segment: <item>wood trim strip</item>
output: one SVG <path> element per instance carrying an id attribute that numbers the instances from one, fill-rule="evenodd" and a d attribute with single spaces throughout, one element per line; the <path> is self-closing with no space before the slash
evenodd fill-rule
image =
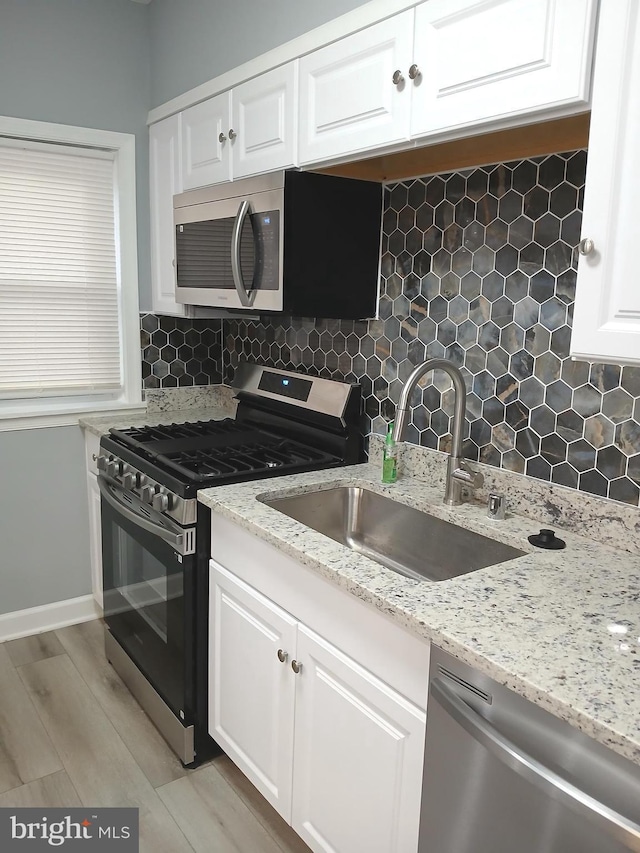
<path id="1" fill-rule="evenodd" d="M 426 175 L 453 171 L 486 164 L 504 162 L 563 151 L 568 151 L 588 147 L 590 113 L 583 113 L 575 116 L 497 131 L 381 156 L 325 168 L 318 170 L 328 174 L 384 182 L 396 181 Z"/>

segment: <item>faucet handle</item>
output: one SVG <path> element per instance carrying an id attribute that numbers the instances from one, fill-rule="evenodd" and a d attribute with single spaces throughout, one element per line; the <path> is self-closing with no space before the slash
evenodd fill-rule
<path id="1" fill-rule="evenodd" d="M 455 468 L 452 475 L 455 479 L 464 483 L 474 489 L 480 488 L 484 482 L 484 478 L 481 472 L 475 471 L 471 469 L 466 459 L 460 459 L 458 467 Z"/>

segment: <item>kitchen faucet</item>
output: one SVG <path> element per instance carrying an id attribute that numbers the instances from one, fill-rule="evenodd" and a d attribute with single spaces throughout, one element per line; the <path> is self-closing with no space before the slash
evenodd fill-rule
<path id="1" fill-rule="evenodd" d="M 413 392 L 420 379 L 428 372 L 439 369 L 445 371 L 450 377 L 453 383 L 455 395 L 451 450 L 448 460 L 444 501 L 445 505 L 454 506 L 462 503 L 464 486 L 473 489 L 480 487 L 484 481 L 482 475 L 471 470 L 462 455 L 463 432 L 465 419 L 466 397 L 466 389 L 462 374 L 451 362 L 440 358 L 431 358 L 416 367 L 408 378 L 403 388 L 396 411 L 396 417 L 392 436 L 396 442 L 402 441 L 409 413 L 409 403 Z"/>

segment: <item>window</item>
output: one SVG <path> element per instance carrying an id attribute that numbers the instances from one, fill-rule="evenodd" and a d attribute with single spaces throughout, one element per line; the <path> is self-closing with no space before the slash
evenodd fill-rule
<path id="1" fill-rule="evenodd" d="M 75 422 L 71 414 L 139 403 L 141 394 L 135 220 L 134 137 L 130 135 L 0 118 L 0 430 L 31 417 L 31 425 Z"/>

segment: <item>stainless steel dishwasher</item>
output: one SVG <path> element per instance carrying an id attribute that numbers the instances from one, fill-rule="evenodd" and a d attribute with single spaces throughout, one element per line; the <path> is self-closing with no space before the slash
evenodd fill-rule
<path id="1" fill-rule="evenodd" d="M 569 725 L 438 648 L 432 646 L 419 853 L 621 853 L 640 850 L 640 767 L 621 757 Z"/>

